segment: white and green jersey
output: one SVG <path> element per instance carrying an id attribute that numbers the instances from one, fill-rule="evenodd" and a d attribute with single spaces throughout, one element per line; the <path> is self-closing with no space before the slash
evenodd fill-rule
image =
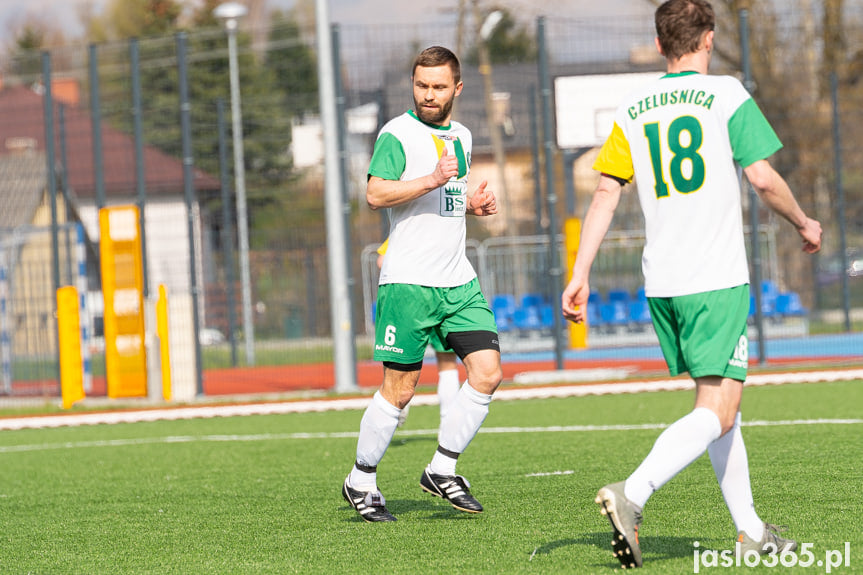
<path id="1" fill-rule="evenodd" d="M 593 169 L 626 181 L 637 178 L 639 200 L 645 217 L 646 243 L 642 259 L 646 295 L 650 297 L 673 297 L 732 287 L 748 283 L 749 277 L 742 223 L 741 191 L 735 162 L 746 167 L 775 153 L 782 145 L 766 119 L 740 82 L 731 76 L 711 76 L 688 72 L 668 75 L 628 95 L 617 110 L 612 133 L 604 144 Z"/>
<path id="2" fill-rule="evenodd" d="M 467 187 L 472 141 L 471 132 L 461 124 L 453 121 L 448 127 L 431 126 L 419 120 L 412 110 L 388 122 L 382 129 L 375 144 L 368 175 L 388 180 L 408 181 L 431 174 L 435 169 L 444 149 L 458 158 L 459 174 L 444 185 L 412 201 L 389 208 L 390 224 L 389 242 L 380 275 L 380 284 L 400 283 L 436 287 L 454 287 L 466 284 L 477 276 L 465 254 Z"/>

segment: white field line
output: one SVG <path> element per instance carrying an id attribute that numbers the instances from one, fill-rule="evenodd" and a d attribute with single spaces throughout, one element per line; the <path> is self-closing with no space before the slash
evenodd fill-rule
<path id="1" fill-rule="evenodd" d="M 318 412 L 338 410 L 365 409 L 372 397 L 365 396 L 356 398 L 225 405 L 188 406 L 184 407 L 59 415 L 0 418 L 0 430 L 36 429 L 69 426 L 145 422 L 202 418 Z M 583 385 L 499 389 L 494 395 L 496 401 L 527 399 L 552 398 L 691 389 L 695 383 L 690 379 L 667 379 L 667 380 L 620 382 Z M 845 381 L 863 378 L 863 369 L 848 369 L 811 372 L 795 372 L 752 375 L 747 378 L 746 386 L 775 385 L 791 383 Z M 436 393 L 416 395 L 411 401 L 412 405 L 437 405 Z"/>
<path id="2" fill-rule="evenodd" d="M 246 442 L 321 439 L 355 439 L 359 436 L 357 431 L 349 432 L 308 432 L 277 434 L 173 436 L 106 440 L 0 446 L 0 454 L 10 453 L 87 448 L 137 446 L 155 444 L 170 444 L 208 442 Z M 479 433 L 486 434 L 554 433 L 656 430 L 666 428 L 670 423 L 653 423 L 630 425 L 585 425 L 534 427 L 502 427 L 482 428 Z M 743 426 L 763 427 L 817 425 L 863 425 L 863 419 L 802 419 L 773 421 L 756 420 L 742 423 Z M 399 430 L 395 436 L 436 436 L 439 429 L 424 429 L 422 430 Z M 573 471 L 554 471 L 556 472 L 531 474 L 537 476 L 569 474 Z"/>

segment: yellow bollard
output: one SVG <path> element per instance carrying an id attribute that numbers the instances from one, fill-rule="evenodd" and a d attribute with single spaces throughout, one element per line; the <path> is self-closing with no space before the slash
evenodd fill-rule
<path id="1" fill-rule="evenodd" d="M 159 294 L 156 306 L 157 335 L 159 340 L 160 352 L 160 359 L 162 386 L 163 397 L 166 401 L 170 401 L 172 396 L 170 356 L 169 336 L 168 305 L 165 284 L 159 284 Z"/>
<path id="2" fill-rule="evenodd" d="M 85 397 L 83 382 L 83 363 L 82 363 L 78 292 L 74 286 L 67 286 L 57 289 L 57 310 L 60 370 L 62 405 L 63 409 L 69 409 L 78 401 Z"/>

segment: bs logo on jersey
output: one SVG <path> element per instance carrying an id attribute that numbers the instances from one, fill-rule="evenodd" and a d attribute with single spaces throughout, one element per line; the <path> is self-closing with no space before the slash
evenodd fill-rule
<path id="1" fill-rule="evenodd" d="M 446 135 L 432 135 L 439 158 L 445 148 L 458 159 L 458 174 L 443 186 L 440 193 L 440 215 L 446 217 L 462 217 L 466 214 L 467 178 L 469 167 L 469 155 L 465 153 L 462 143 L 459 138 Z"/>

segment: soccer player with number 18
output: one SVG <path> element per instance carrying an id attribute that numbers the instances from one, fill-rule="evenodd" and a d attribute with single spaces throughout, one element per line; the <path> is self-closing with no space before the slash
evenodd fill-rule
<path id="1" fill-rule="evenodd" d="M 655 11 L 656 46 L 667 62 L 667 75 L 625 97 L 617 111 L 613 128 L 593 166 L 601 175 L 583 225 L 578 256 L 561 302 L 565 318 L 581 323 L 587 315 L 590 269 L 618 204 L 623 185 L 637 178 L 639 200 L 645 218 L 646 242 L 641 263 L 652 321 L 671 375 L 689 372 L 696 384 L 694 409 L 662 432 L 647 457 L 626 480 L 600 488 L 596 501 L 612 523 L 614 554 L 626 568 L 643 565 L 637 534 L 648 497 L 707 450 L 738 533 L 738 552 L 794 551 L 797 542 L 779 536 L 775 527 L 763 522 L 754 509 L 747 455 L 740 429 L 740 403 L 748 366 L 747 321 L 750 289 L 742 220 L 741 191 L 735 164 L 739 164 L 763 202 L 797 228 L 807 254 L 820 250 L 822 226 L 803 212 L 784 180 L 766 159 L 782 147 L 779 139 L 742 84 L 733 77 L 707 75 L 714 42 L 714 12 L 707 0 L 668 0 Z"/>

